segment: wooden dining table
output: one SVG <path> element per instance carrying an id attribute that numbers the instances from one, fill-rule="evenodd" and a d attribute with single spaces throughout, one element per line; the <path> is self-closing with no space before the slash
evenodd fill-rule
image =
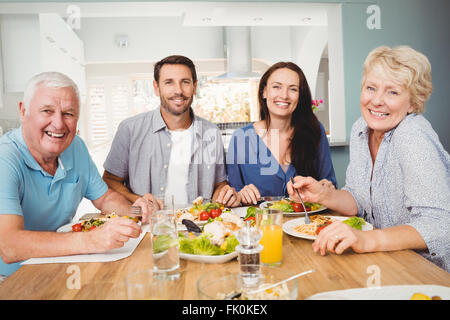
<path id="1" fill-rule="evenodd" d="M 304 299 L 317 293 L 354 288 L 366 288 L 373 285 L 383 286 L 400 285 L 431 285 L 450 286 L 450 274 L 424 258 L 412 250 L 358 254 L 349 249 L 340 255 L 329 253 L 324 256 L 314 252 L 311 245 L 312 241 L 293 236 L 283 233 L 283 252 L 282 263 L 278 268 L 294 273 L 298 273 L 311 269 L 316 271 L 298 279 L 298 299 Z M 41 299 L 48 300 L 70 299 L 126 299 L 126 294 L 122 285 L 126 275 L 153 268 L 151 249 L 150 233 L 148 232 L 130 257 L 118 261 L 103 263 L 92 262 L 88 263 L 60 264 L 62 263 L 48 264 L 25 265 L 0 284 L 0 299 Z M 222 268 L 233 269 L 238 267 L 237 258 L 222 264 L 199 263 L 181 259 L 180 264 L 181 274 L 179 284 L 172 297 L 178 300 L 198 300 L 197 281 L 203 274 Z M 78 285 L 73 280 L 74 276 L 78 276 Z M 285 217 L 284 221 L 294 218 Z"/>

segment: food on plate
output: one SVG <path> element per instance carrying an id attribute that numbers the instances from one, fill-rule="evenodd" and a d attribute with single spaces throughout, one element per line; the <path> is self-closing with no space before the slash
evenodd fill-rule
<path id="1" fill-rule="evenodd" d="M 269 202 L 268 208 L 274 209 L 278 209 L 284 212 L 304 212 L 304 210 L 302 204 L 286 198 L 278 201 Z M 308 202 L 304 202 L 306 210 L 309 212 L 310 211 L 314 211 L 319 210 L 324 207 L 321 204 Z"/>
<path id="2" fill-rule="evenodd" d="M 305 235 L 314 236 L 318 235 L 322 230 L 331 224 L 336 220 L 332 218 L 319 215 L 310 216 L 311 224 L 303 224 L 293 227 L 294 231 L 305 234 Z M 353 228 L 358 230 L 362 230 L 362 226 L 366 224 L 363 218 L 357 217 L 352 217 L 341 222 L 345 223 Z"/>
<path id="3" fill-rule="evenodd" d="M 219 219 L 220 220 L 221 220 L 225 227 L 233 232 L 239 230 L 243 225 L 243 221 L 239 216 L 227 211 L 223 212 Z"/>
<path id="4" fill-rule="evenodd" d="M 410 300 L 441 300 L 443 299 L 439 296 L 433 296 L 431 297 L 425 294 L 421 293 L 415 293 L 411 296 Z"/>
<path id="5" fill-rule="evenodd" d="M 72 225 L 72 231 L 75 232 L 83 232 L 92 230 L 98 227 L 99 227 L 105 223 L 110 219 L 120 217 L 114 213 L 111 214 L 100 218 L 92 218 L 88 220 L 84 220 L 79 223 Z M 123 218 L 127 218 L 132 220 L 136 222 L 137 224 L 139 221 L 139 217 L 135 217 L 121 216 Z"/>
<path id="6" fill-rule="evenodd" d="M 192 232 L 201 233 L 202 231 L 199 226 L 192 221 L 193 220 L 183 219 L 182 222 L 183 226 L 184 224 L 188 232 Z"/>
<path id="7" fill-rule="evenodd" d="M 320 228 L 326 226 L 332 223 L 334 220 L 328 217 L 326 217 L 319 215 L 312 215 L 314 216 L 310 216 L 310 224 L 302 224 L 293 228 L 297 232 L 312 236 L 314 236 L 318 234 L 323 228 Z"/>
<path id="8" fill-rule="evenodd" d="M 256 222 L 256 216 L 255 218 L 256 208 L 251 206 L 247 208 L 247 213 L 245 217 L 244 216 L 244 221 L 251 221 L 251 226 L 255 226 Z"/>
<path id="9" fill-rule="evenodd" d="M 223 255 L 233 252 L 239 243 L 234 234 L 234 232 L 240 229 L 244 222 L 237 216 L 229 212 L 224 212 L 220 217 L 213 219 L 203 226 L 203 229 L 201 234 L 197 236 L 194 233 L 190 232 L 186 235 L 180 232 L 179 240 L 180 248 L 180 252 L 189 254 L 202 255 Z"/>
<path id="10" fill-rule="evenodd" d="M 203 197 L 197 197 L 193 202 L 193 206 L 190 208 L 178 209 L 176 210 L 177 216 L 177 220 L 180 224 L 184 218 L 195 222 L 202 221 L 207 221 L 210 219 L 214 219 L 221 216 L 225 212 L 231 212 L 231 209 L 225 207 L 221 204 L 217 203 L 205 202 Z"/>
<path id="11" fill-rule="evenodd" d="M 342 222 L 350 226 L 355 229 L 360 230 L 362 230 L 362 226 L 366 224 L 365 220 L 363 218 L 359 217 L 352 217 L 350 218 L 345 220 Z"/>

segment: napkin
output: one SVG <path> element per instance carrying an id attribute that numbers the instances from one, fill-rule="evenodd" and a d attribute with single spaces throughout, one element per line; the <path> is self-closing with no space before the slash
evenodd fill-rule
<path id="1" fill-rule="evenodd" d="M 62 263 L 70 263 L 93 262 L 107 262 L 116 261 L 127 257 L 131 255 L 146 234 L 151 225 L 147 224 L 142 227 L 142 232 L 138 238 L 132 238 L 127 241 L 123 247 L 113 249 L 104 253 L 83 254 L 77 255 L 63 256 L 55 257 L 33 258 L 27 260 L 21 263 L 22 265 L 37 264 Z"/>

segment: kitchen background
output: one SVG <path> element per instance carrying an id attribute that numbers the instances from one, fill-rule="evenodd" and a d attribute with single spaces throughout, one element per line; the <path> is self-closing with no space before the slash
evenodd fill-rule
<path id="1" fill-rule="evenodd" d="M 439 135 L 445 149 L 450 150 L 449 65 L 449 22 L 450 2 L 446 0 L 334 0 L 310 2 L 304 1 L 218 1 L 214 2 L 196 1 L 151 1 L 127 2 L 115 1 L 93 2 L 21 1 L 9 2 L 0 0 L 0 36 L 1 40 L 0 89 L 0 135 L 20 125 L 18 106 L 26 82 L 32 75 L 45 70 L 58 70 L 71 76 L 81 88 L 82 108 L 79 124 L 79 134 L 86 142 L 100 170 L 119 122 L 127 117 L 159 106 L 159 99 L 153 95 L 153 63 L 171 54 L 185 54 L 195 62 L 199 76 L 199 89 L 193 105 L 195 112 L 217 123 L 223 131 L 224 145 L 234 129 L 257 119 L 256 90 L 259 76 L 272 64 L 279 61 L 292 61 L 300 65 L 306 74 L 314 98 L 325 100 L 315 113 L 326 128 L 331 146 L 332 158 L 339 186 L 345 184 L 345 172 L 348 161 L 348 142 L 351 126 L 360 115 L 359 94 L 363 62 L 369 51 L 380 45 L 409 45 L 427 55 L 432 64 L 434 91 L 429 101 L 425 115 Z"/>

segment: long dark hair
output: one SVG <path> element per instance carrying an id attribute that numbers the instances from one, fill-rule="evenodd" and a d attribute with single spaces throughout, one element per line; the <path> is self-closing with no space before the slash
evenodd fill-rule
<path id="1" fill-rule="evenodd" d="M 314 161 L 317 157 L 321 133 L 319 122 L 312 110 L 312 101 L 311 92 L 305 76 L 300 67 L 291 62 L 278 62 L 270 67 L 261 78 L 258 91 L 258 97 L 260 108 L 260 119 L 265 121 L 267 131 L 270 125 L 270 115 L 266 100 L 262 95 L 267 84 L 268 79 L 274 71 L 283 68 L 287 68 L 297 73 L 300 79 L 299 88 L 299 98 L 297 106 L 294 111 L 291 118 L 291 125 L 294 131 L 290 143 L 290 150 L 291 162 L 299 175 L 306 176 L 310 176 L 317 178 L 317 171 L 314 165 Z"/>

